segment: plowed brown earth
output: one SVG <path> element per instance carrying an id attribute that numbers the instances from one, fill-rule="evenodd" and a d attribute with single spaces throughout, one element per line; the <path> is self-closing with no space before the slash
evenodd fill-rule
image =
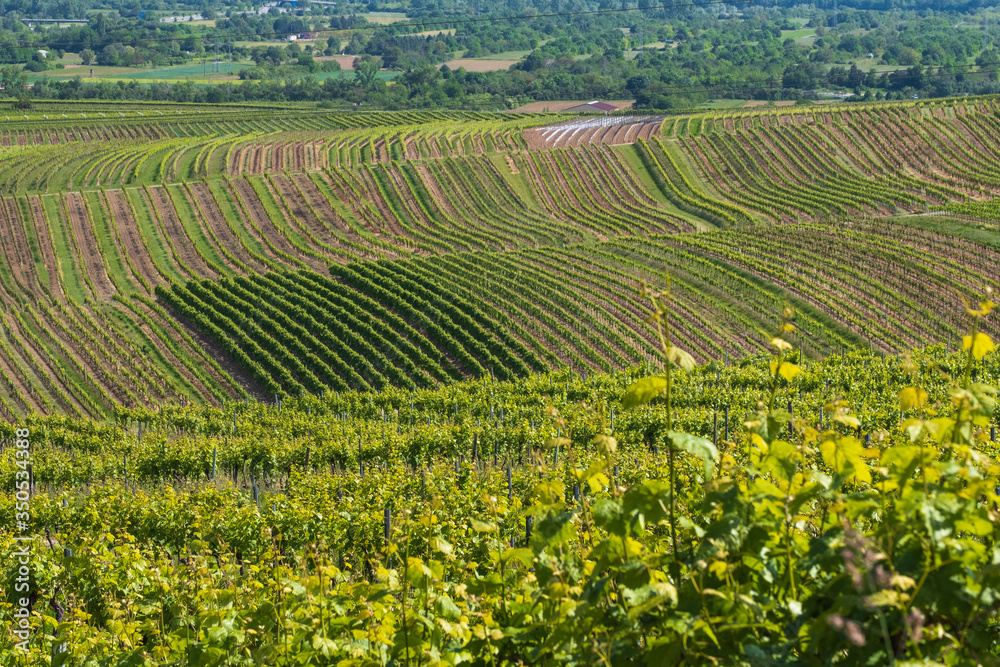
<path id="1" fill-rule="evenodd" d="M 639 132 L 645 124 L 633 124 L 628 126 L 628 130 L 626 133 L 624 141 L 626 144 L 634 143 Z"/>
<path id="2" fill-rule="evenodd" d="M 435 135 L 432 135 L 426 138 L 426 144 L 432 158 L 438 159 L 443 157 L 441 150 L 441 146 L 439 142 L 439 137 Z"/>
<path id="3" fill-rule="evenodd" d="M 55 255 L 49 228 L 45 215 L 40 196 L 36 195 L 28 198 L 36 234 L 43 263 L 49 274 L 49 287 L 53 296 L 61 301 L 65 300 L 58 260 Z"/>
<path id="4" fill-rule="evenodd" d="M 439 210 L 443 211 L 445 215 L 457 220 L 462 218 L 461 214 L 452 205 L 448 198 L 441 189 L 440 184 L 436 178 L 431 174 L 426 164 L 419 162 L 416 166 L 416 171 L 423 185 L 431 194 Z"/>
<path id="5" fill-rule="evenodd" d="M 409 136 L 404 139 L 404 158 L 407 160 L 414 160 L 419 159 L 419 151 L 414 144 L 413 136 Z"/>
<path id="6" fill-rule="evenodd" d="M 252 157 L 250 161 L 250 168 L 249 170 L 251 174 L 258 174 L 262 173 L 263 153 L 266 147 L 258 145 L 253 147 L 252 152 Z"/>
<path id="7" fill-rule="evenodd" d="M 321 272 L 327 272 L 326 263 L 302 253 L 289 242 L 285 235 L 280 232 L 267 214 L 252 185 L 244 178 L 231 181 L 236 194 L 249 212 L 252 219 L 261 232 L 274 246 L 279 251 L 302 262 L 312 269 Z M 289 260 L 277 256 L 275 260 L 287 265 Z"/>
<path id="8" fill-rule="evenodd" d="M 586 128 L 573 133 L 565 142 L 566 146 L 577 147 L 585 143 L 589 143 L 592 139 L 598 128 Z"/>
<path id="9" fill-rule="evenodd" d="M 1 198 L 0 203 L 0 247 L 15 280 L 20 288 L 32 294 L 38 294 L 39 289 L 31 256 L 23 237 L 23 228 L 16 201 L 12 198 Z"/>
<path id="10" fill-rule="evenodd" d="M 305 170 L 309 168 L 306 152 L 306 145 L 302 142 L 296 142 L 294 150 L 294 159 L 295 163 L 294 170 L 298 171 Z"/>
<path id="11" fill-rule="evenodd" d="M 132 216 L 130 208 L 124 199 L 124 192 L 118 189 L 105 191 L 113 222 L 116 226 L 124 251 L 134 267 L 145 280 L 152 286 L 165 282 L 157 270 L 143 241 L 137 223 Z"/>
<path id="12" fill-rule="evenodd" d="M 618 145 L 626 143 L 626 138 L 631 127 L 627 125 L 621 125 L 607 141 L 607 143 L 614 145 Z"/>
<path id="13" fill-rule="evenodd" d="M 248 151 L 246 146 L 240 146 L 234 150 L 230 157 L 230 161 L 227 165 L 227 173 L 232 176 L 238 176 L 243 174 L 246 169 L 245 162 L 247 158 Z"/>
<path id="14" fill-rule="evenodd" d="M 547 143 L 545 138 L 542 134 L 540 130 L 531 128 L 523 131 L 522 135 L 530 151 L 531 150 L 541 150 L 547 148 Z"/>
<path id="15" fill-rule="evenodd" d="M 275 175 L 272 180 L 273 185 L 281 196 L 276 198 L 279 202 L 283 199 L 286 205 L 287 216 L 290 223 L 296 227 L 301 234 L 317 244 L 323 244 L 334 247 L 339 245 L 339 241 L 326 229 L 321 221 L 317 219 L 293 184 L 289 181 L 285 175 Z M 322 252 L 325 248 L 313 248 Z"/>
<path id="16" fill-rule="evenodd" d="M 219 208 L 206 184 L 202 183 L 192 183 L 188 186 L 197 203 L 195 210 L 199 210 L 206 218 L 202 223 L 209 227 L 230 255 L 250 267 L 253 272 L 267 272 L 267 267 L 251 256 L 227 223 L 223 213 Z M 233 265 L 233 270 L 242 273 L 242 268 Z"/>
<path id="17" fill-rule="evenodd" d="M 277 144 L 272 147 L 271 160 L 271 169 L 275 171 L 282 171 L 285 167 L 285 152 L 286 144 Z"/>
<path id="18" fill-rule="evenodd" d="M 334 229 L 338 233 L 351 237 L 353 241 L 365 243 L 331 206 L 327 199 L 308 175 L 300 173 L 291 176 L 295 186 L 312 209 L 319 217 L 324 226 Z"/>
<path id="19" fill-rule="evenodd" d="M 80 252 L 83 265 L 96 293 L 95 298 L 99 300 L 108 300 L 116 291 L 107 273 L 102 257 L 101 250 L 92 225 L 87 216 L 81 193 L 70 192 L 62 195 L 69 217 L 70 224 Z"/>
<path id="20" fill-rule="evenodd" d="M 160 219 L 163 224 L 165 232 L 182 262 L 200 278 L 216 278 L 216 273 L 209 268 L 194 246 L 192 241 L 185 230 L 170 199 L 168 194 L 162 186 L 149 186 L 148 193 L 152 199 L 151 205 L 155 207 Z"/>
<path id="21" fill-rule="evenodd" d="M 374 143 L 375 154 L 374 157 L 374 162 L 385 163 L 390 161 L 389 151 L 388 150 L 384 139 L 380 139 Z"/>

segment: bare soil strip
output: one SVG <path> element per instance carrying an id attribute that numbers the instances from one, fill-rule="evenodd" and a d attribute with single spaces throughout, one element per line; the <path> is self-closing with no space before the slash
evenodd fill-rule
<path id="1" fill-rule="evenodd" d="M 190 183 L 188 186 L 197 203 L 196 212 L 198 208 L 206 218 L 202 223 L 210 228 L 219 241 L 232 256 L 247 265 L 255 272 L 266 272 L 268 269 L 249 254 L 228 224 L 223 213 L 217 205 L 206 184 L 202 183 Z M 234 271 L 243 272 L 239 267 L 233 266 Z"/>
<path id="2" fill-rule="evenodd" d="M 178 217 L 166 191 L 163 186 L 150 186 L 148 190 L 165 230 L 171 242 L 182 262 L 202 278 L 216 278 L 215 272 L 209 268 L 191 240 Z"/>
<path id="3" fill-rule="evenodd" d="M 319 259 L 303 254 L 289 242 L 285 235 L 281 233 L 268 215 L 252 186 L 245 178 L 232 180 L 232 184 L 236 194 L 244 204 L 256 224 L 264 235 L 269 239 L 276 249 L 303 262 L 312 269 L 322 273 L 327 273 L 327 265 Z M 288 263 L 285 259 L 278 257 L 277 261 Z"/>
<path id="4" fill-rule="evenodd" d="M 252 157 L 250 163 L 250 168 L 249 170 L 251 174 L 258 174 L 262 173 L 262 157 L 265 147 L 262 145 L 255 145 L 252 150 Z"/>
<path id="5" fill-rule="evenodd" d="M 0 203 L 0 247 L 7 264 L 18 287 L 29 294 L 35 293 L 35 282 L 33 278 L 33 265 L 29 274 L 27 262 L 31 255 L 24 257 L 21 245 L 17 240 L 19 234 L 20 222 L 16 201 L 12 198 L 1 198 Z"/>
<path id="6" fill-rule="evenodd" d="M 152 286 L 165 282 L 153 263 L 149 252 L 142 240 L 138 225 L 132 217 L 130 208 L 124 199 L 124 194 L 122 190 L 107 190 L 105 193 L 111 209 L 111 214 L 118 231 L 125 252 L 138 272 Z"/>
<path id="7" fill-rule="evenodd" d="M 28 196 L 28 202 L 32 215 L 34 227 L 38 241 L 43 263 L 49 275 L 49 287 L 52 294 L 56 299 L 65 302 L 65 294 L 63 288 L 59 263 L 55 254 L 49 228 L 45 217 L 40 195 Z"/>
<path id="8" fill-rule="evenodd" d="M 285 175 L 275 175 L 272 179 L 273 184 L 286 203 L 286 210 L 291 221 L 297 226 L 300 233 L 312 240 L 330 246 L 340 245 L 340 241 L 318 220 L 302 197 Z M 320 248 L 316 250 L 326 250 Z"/>
<path id="9" fill-rule="evenodd" d="M 71 227 L 78 247 L 82 255 L 81 260 L 86 272 L 96 291 L 95 297 L 99 300 L 109 300 L 116 290 L 107 273 L 103 260 L 103 256 L 93 227 L 87 216 L 82 194 L 76 192 L 64 193 L 63 198 L 69 215 Z"/>

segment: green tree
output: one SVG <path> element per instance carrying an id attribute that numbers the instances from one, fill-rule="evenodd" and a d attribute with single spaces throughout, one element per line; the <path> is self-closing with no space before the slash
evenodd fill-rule
<path id="1" fill-rule="evenodd" d="M 353 60 L 353 67 L 355 71 L 355 80 L 362 88 L 373 88 L 376 82 L 381 63 L 380 59 L 369 55 L 364 55 Z"/>
<path id="2" fill-rule="evenodd" d="M 19 97 L 25 94 L 27 90 L 27 75 L 20 66 L 10 65 L 0 67 L 0 87 L 4 96 L 11 97 Z"/>

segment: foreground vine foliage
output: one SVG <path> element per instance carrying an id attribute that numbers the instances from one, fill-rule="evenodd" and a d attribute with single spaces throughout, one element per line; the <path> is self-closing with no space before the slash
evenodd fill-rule
<path id="1" fill-rule="evenodd" d="M 670 290 L 648 290 L 663 357 L 662 371 L 573 380 L 559 387 L 531 378 L 509 386 L 471 383 L 420 394 L 428 424 L 417 424 L 412 393 L 298 398 L 272 410 L 234 404 L 228 410 L 257 425 L 251 442 L 268 430 L 287 441 L 283 450 L 273 441 L 240 460 L 218 436 L 229 413 L 192 407 L 154 416 L 123 409 L 119 427 L 90 427 L 62 418 L 34 418 L 28 425 L 53 442 L 40 443 L 36 478 L 52 483 L 33 498 L 32 653 L 21 656 L 6 633 L 0 645 L 3 665 L 371 665 L 506 664 L 787 665 L 998 664 L 1000 660 L 1000 467 L 991 437 L 997 389 L 980 381 L 996 374 L 993 343 L 979 325 L 995 306 L 988 295 L 967 309 L 972 323 L 960 353 L 918 352 L 894 365 L 889 382 L 874 359 L 829 360 L 810 368 L 787 341 L 796 315 L 787 307 L 772 341 L 772 357 L 730 369 L 695 368 L 690 356 L 670 341 Z M 17 562 L 12 533 L 0 536 L 5 591 L 0 622 L 11 627 Z M 865 407 L 856 414 L 831 385 L 867 373 Z M 756 404 L 742 426 L 720 434 L 715 419 L 721 404 L 738 410 Z M 225 473 L 231 460 L 236 475 L 250 470 L 250 488 L 206 479 L 205 462 Z M 332 409 L 348 404 L 358 420 L 349 433 L 345 414 L 322 443 L 310 431 L 329 427 Z M 118 458 L 127 443 L 121 467 L 94 468 L 95 460 Z M 151 430 L 143 436 L 122 435 L 132 419 Z M 500 438 L 481 426 L 487 405 Z M 345 440 L 361 437 L 356 457 L 347 457 Z M 14 498 L 0 499 L 4 516 L 13 516 Z M 472 450 L 453 448 L 471 436 Z"/>

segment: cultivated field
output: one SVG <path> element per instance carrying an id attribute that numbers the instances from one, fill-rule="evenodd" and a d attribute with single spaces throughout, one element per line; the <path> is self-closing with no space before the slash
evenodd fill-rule
<path id="1" fill-rule="evenodd" d="M 31 521 L 0 531 L 0 565 L 14 582 L 20 536 L 33 536 L 30 664 L 73 665 L 734 664 L 903 664 L 904 659 L 987 665 L 1000 651 L 996 443 L 993 398 L 1000 371 L 992 342 L 1000 332 L 992 301 L 1000 287 L 1000 99 L 965 98 L 935 102 L 726 110 L 694 114 L 581 116 L 443 111 L 329 113 L 280 109 L 47 104 L 25 116 L 0 116 L 0 478 L 31 500 Z M 22 497 L 5 491 L 0 507 L 14 517 Z M 0 664 L 16 653 L 11 637 L 3 635 Z M 0 622 L 14 624 L 15 602 L 3 603 Z"/>
<path id="2" fill-rule="evenodd" d="M 451 70 L 462 68 L 470 72 L 482 72 L 502 70 L 506 70 L 521 60 L 487 59 L 470 59 L 462 58 L 449 61 L 445 63 Z"/>

